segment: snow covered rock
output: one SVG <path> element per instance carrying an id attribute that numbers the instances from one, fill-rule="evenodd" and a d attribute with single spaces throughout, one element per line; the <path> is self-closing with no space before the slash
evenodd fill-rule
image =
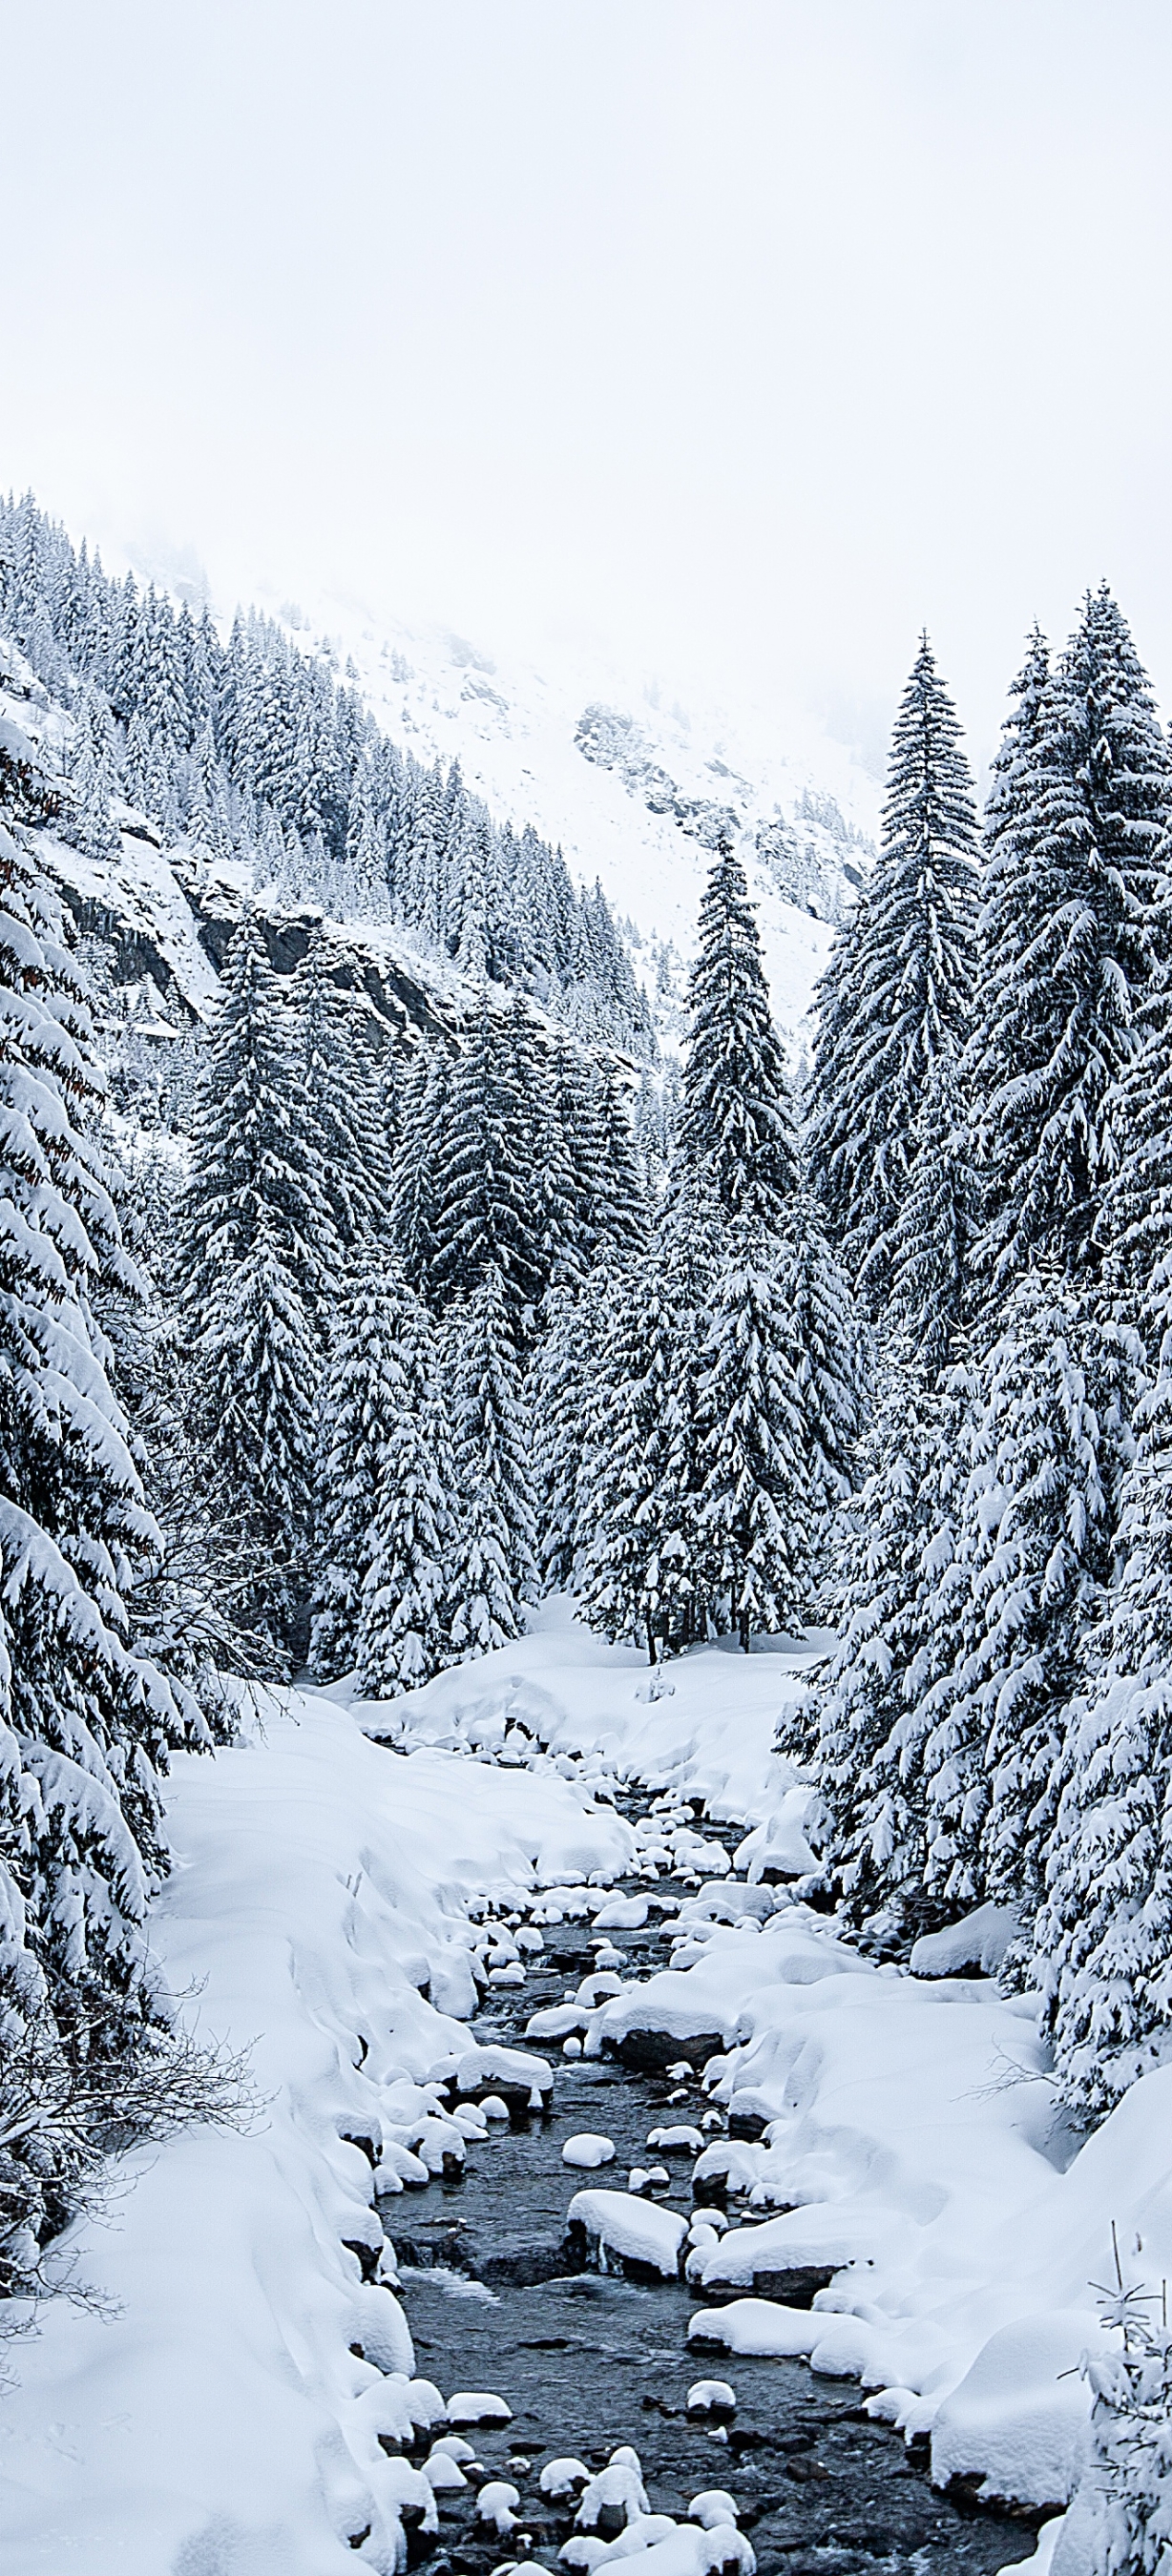
<path id="1" fill-rule="evenodd" d="M 418 2154 L 395 2141 L 384 2139 L 374 2178 L 375 2195 L 392 2195 L 403 2192 L 404 2188 L 426 2188 L 431 2179 L 428 2165 Z"/>
<path id="2" fill-rule="evenodd" d="M 730 2416 L 736 2412 L 737 2401 L 734 2389 L 726 2380 L 704 2380 L 693 2384 L 687 2393 L 686 2408 L 689 2415 L 701 2416 L 716 2415 Z"/>
<path id="3" fill-rule="evenodd" d="M 1098 2340 L 1098 2320 L 1093 2311 L 1076 2309 L 1023 2318 L 990 2336 L 963 2379 L 941 2405 L 932 2430 L 932 2474 L 935 2485 L 977 2478 L 979 2500 L 1058 2506 L 1066 2504 L 1075 2486 L 1087 2424 L 1087 2392 L 1079 2371 L 1080 2355 Z"/>
<path id="4" fill-rule="evenodd" d="M 518 2516 L 516 2510 L 520 2502 L 519 2490 L 511 2482 L 503 2480 L 489 2480 L 480 2489 L 477 2500 L 477 2518 L 492 2525 L 501 2539 L 518 2527 Z"/>
<path id="5" fill-rule="evenodd" d="M 1012 1942 L 1018 1937 L 1022 1927 L 1018 1908 L 990 1903 L 982 1905 L 960 1921 L 934 1934 L 921 1936 L 912 1946 L 909 1963 L 912 1976 L 929 1979 L 954 1977 L 974 1968 L 988 1976 L 996 1975 Z"/>
<path id="6" fill-rule="evenodd" d="M 480 2101 L 486 2108 L 485 2097 L 490 2095 L 525 2110 L 531 2107 L 534 2093 L 542 2101 L 552 2093 L 552 2070 L 546 2060 L 497 2044 L 465 2054 L 455 2067 L 452 2079 L 457 2096 Z"/>
<path id="7" fill-rule="evenodd" d="M 570 2456 L 557 2458 L 547 2463 L 541 2471 L 538 2482 L 540 2493 L 552 2501 L 562 2501 L 580 2492 L 590 2482 L 591 2472 L 582 2462 Z"/>
<path id="8" fill-rule="evenodd" d="M 623 1987 L 623 1979 L 611 1970 L 596 1970 L 583 1979 L 576 1992 L 574 2002 L 591 2010 L 601 2003 L 619 1994 Z"/>
<path id="9" fill-rule="evenodd" d="M 801 1878 L 815 1870 L 818 1864 L 806 1838 L 805 1827 L 817 1792 L 811 1786 L 788 1788 L 768 1817 L 745 1837 L 735 1853 L 735 1867 L 746 1869 L 749 1889 L 756 1889 L 765 1878 L 783 1880 Z"/>
<path id="10" fill-rule="evenodd" d="M 448 2420 L 454 2425 L 479 2425 L 504 2424 L 512 2421 L 512 2410 L 498 2393 L 462 2391 L 454 2394 L 448 2399 L 447 2410 Z"/>
<path id="11" fill-rule="evenodd" d="M 614 1899 L 599 1910 L 595 1916 L 595 1925 L 597 1930 L 620 1929 L 639 1929 L 645 1926 L 649 1917 L 649 1903 L 645 1896 Z"/>
<path id="12" fill-rule="evenodd" d="M 864 2263 L 890 2244 L 891 2216 L 824 2203 L 812 2203 L 756 2226 L 731 2229 L 723 2236 L 703 2275 L 705 2288 L 752 2288 L 760 2295 L 798 2301 L 826 2285 L 837 2270 L 851 2263 Z"/>
<path id="13" fill-rule="evenodd" d="M 433 2451 L 422 2465 L 422 2473 L 435 2492 L 452 2492 L 466 2489 L 468 2482 L 461 2467 L 449 2452 L 441 2449 Z"/>
<path id="14" fill-rule="evenodd" d="M 714 2528 L 725 2522 L 737 2523 L 739 2516 L 738 2504 L 727 2490 L 708 2490 L 700 2493 L 691 2500 L 688 2509 L 689 2517 L 706 2529 Z"/>
<path id="15" fill-rule="evenodd" d="M 405 2398 L 413 2423 L 419 2431 L 429 2431 L 433 2425 L 446 2421 L 447 2409 L 439 2389 L 427 2379 L 413 2378 L 405 2386 Z"/>
<path id="16" fill-rule="evenodd" d="M 685 2123 L 671 2126 L 654 2128 L 648 2133 L 647 2144 L 650 2148 L 656 2148 L 665 2153 L 698 2155 L 705 2149 L 704 2135 L 697 2129 Z"/>
<path id="17" fill-rule="evenodd" d="M 567 2224 L 571 2239 L 584 2239 L 600 2269 L 608 2269 L 608 2255 L 620 2270 L 628 2264 L 664 2278 L 676 2278 L 687 2227 L 683 2217 L 631 2194 L 590 2189 L 577 2193 L 568 2205 Z"/>
<path id="18" fill-rule="evenodd" d="M 568 2138 L 562 2149 L 562 2162 L 568 2165 L 587 2169 L 596 2168 L 613 2160 L 616 2151 L 613 2140 L 590 2132 Z"/>
<path id="19" fill-rule="evenodd" d="M 628 2450 L 625 2458 L 613 2456 L 606 2467 L 590 2479 L 582 2494 L 575 2517 L 576 2527 L 584 2532 L 598 2532 L 603 2538 L 614 2538 L 625 2526 L 650 2510 L 637 2455 Z"/>

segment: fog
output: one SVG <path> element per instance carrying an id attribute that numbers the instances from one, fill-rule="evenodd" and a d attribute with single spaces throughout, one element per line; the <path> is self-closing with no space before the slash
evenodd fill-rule
<path id="1" fill-rule="evenodd" d="M 1168 559 L 1170 11 L 1137 0 L 657 0 L 241 0 L 42 2 L 4 15 L 6 245 L 0 289 L 0 476 L 103 542 L 110 558 L 206 573 L 219 606 L 262 582 L 282 595 L 317 584 L 380 615 L 436 618 L 490 642 L 604 651 L 674 684 L 772 692 L 780 710 L 800 697 L 875 759 L 921 626 L 928 625 L 980 758 L 987 757 L 1029 621 L 1064 635 L 1086 585 L 1108 576 L 1161 693 L 1172 694 L 1172 590 Z"/>

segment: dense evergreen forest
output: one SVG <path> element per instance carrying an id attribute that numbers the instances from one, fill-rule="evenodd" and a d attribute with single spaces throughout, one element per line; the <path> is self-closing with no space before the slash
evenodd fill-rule
<path id="1" fill-rule="evenodd" d="M 0 737 L 0 1156 L 0 2013 L 0 2285 L 26 2284 L 107 2145 L 215 2102 L 217 2075 L 177 2043 L 147 1946 L 147 1907 L 167 1868 L 160 1785 L 176 1748 L 214 1750 L 232 1726 L 222 1676 L 347 1675 L 380 1699 L 517 1636 L 542 1593 L 568 1587 L 592 1625 L 663 1660 L 700 1641 L 832 1630 L 802 1757 L 819 1783 L 819 1869 L 803 1893 L 883 1957 L 986 1904 L 1010 1911 L 1007 1983 L 1039 1992 L 1063 2101 L 1091 2122 L 1168 2049 L 1172 1643 L 1169 1015 L 1172 758 L 1122 614 L 1104 588 L 1058 655 L 1035 633 L 1013 692 L 982 830 L 956 713 L 925 638 L 896 718 L 880 858 L 830 956 L 806 1095 L 799 1098 L 773 1023 L 753 910 L 736 846 L 717 851 L 702 906 L 680 1067 L 658 1075 L 651 1019 L 602 896 L 575 890 L 559 857 L 379 736 L 352 685 L 263 619 L 238 617 L 230 633 L 104 572 L 25 500 L 0 511 L 0 616 L 12 681 L 57 715 L 59 755 L 27 759 Z M 252 886 L 166 1134 L 144 1132 L 133 1089 L 108 1087 L 82 957 L 47 854 L 56 840 L 100 857 L 138 815 L 171 846 L 245 862 Z M 460 1008 L 431 1030 L 392 1037 L 332 978 L 321 934 L 291 973 L 273 964 L 265 908 L 284 899 L 401 931 L 456 979 Z"/>

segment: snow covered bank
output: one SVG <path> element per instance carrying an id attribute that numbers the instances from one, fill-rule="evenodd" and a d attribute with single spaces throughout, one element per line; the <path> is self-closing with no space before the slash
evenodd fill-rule
<path id="1" fill-rule="evenodd" d="M 1029 1998 L 1006 2002 L 983 1980 L 924 1982 L 864 1962 L 804 1908 L 785 1904 L 762 1924 L 717 1925 L 686 1904 L 678 1927 L 692 1961 L 598 2007 L 586 2047 L 618 2046 L 635 2019 L 676 2033 L 688 2022 L 725 2032 L 726 2052 L 708 2066 L 707 2087 L 728 2107 L 730 2136 L 706 2147 L 696 2164 L 696 2196 L 743 2195 L 743 2218 L 688 2267 L 708 2297 L 750 2294 L 697 2312 L 690 2331 L 697 2343 L 739 2353 L 807 2355 L 818 2370 L 863 2379 L 877 2415 L 931 2439 L 933 2477 L 1038 2505 L 1065 2503 L 1075 2479 L 1088 2402 L 1079 2356 L 1103 2345 L 1093 2284 L 1107 2278 L 1113 2220 L 1130 2274 L 1158 2282 L 1172 2270 L 1172 2068 L 1144 2079 L 1078 2153 L 1055 2122 Z"/>
<path id="2" fill-rule="evenodd" d="M 598 1767 L 705 1800 L 709 1816 L 767 1829 L 752 1851 L 772 1862 L 768 1826 L 784 1811 L 796 1855 L 777 1864 L 792 1873 L 813 1865 L 796 1835 L 796 1820 L 810 1795 L 790 1762 L 773 1751 L 775 1733 L 804 1691 L 803 1677 L 817 1649 L 778 1639 L 746 1658 L 729 1640 L 652 1672 L 641 1652 L 609 1645 L 573 1618 L 570 1602 L 560 1595 L 533 1613 L 533 1634 L 484 1658 L 455 1667 L 404 1700 L 363 1706 L 357 1713 L 372 1733 L 381 1729 L 409 1746 L 456 1745 L 523 1758 L 535 1738 L 554 1752 L 598 1756 Z"/>
<path id="3" fill-rule="evenodd" d="M 422 2116 L 443 2126 L 443 2104 L 415 2087 L 459 2063 L 461 2090 L 473 2090 L 472 2040 L 463 2020 L 475 2001 L 465 1902 L 488 1890 L 527 1891 L 568 1871 L 613 1875 L 633 1846 L 629 1828 L 556 1777 L 478 1770 L 440 1751 L 403 1759 L 367 1742 L 344 1709 L 314 1696 L 269 1697 L 240 1750 L 177 1762 L 169 1800 L 175 1871 L 153 1921 L 156 1946 L 204 2036 L 250 2046 L 264 2111 L 246 2136 L 192 2132 L 140 2162 L 108 2225 L 76 2228 L 67 2253 L 104 2304 L 94 2312 L 50 2301 L 35 2337 L 7 2349 L 12 2385 L 0 2392 L 0 2568 L 5 2576 L 59 2576 L 66 2564 L 93 2576 L 148 2576 L 248 2564 L 251 2576 L 318 2576 L 358 2562 L 393 2568 L 399 2531 L 396 2504 L 417 2474 L 381 2447 L 402 2422 L 405 2385 L 382 2374 L 413 2369 L 409 2331 L 391 2291 L 374 2277 L 383 2231 L 372 2204 L 372 2154 L 412 2155 Z M 461 2153 L 493 2153 L 455 2130 Z"/>

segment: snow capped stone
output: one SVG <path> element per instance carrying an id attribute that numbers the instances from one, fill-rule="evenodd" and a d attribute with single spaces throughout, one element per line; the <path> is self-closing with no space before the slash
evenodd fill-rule
<path id="1" fill-rule="evenodd" d="M 641 1896 L 619 1898 L 606 1905 L 596 1914 L 595 1920 L 597 1929 L 638 1929 L 645 1926 L 649 1917 L 648 1899 Z"/>
<path id="2" fill-rule="evenodd" d="M 702 2415 L 736 2412 L 736 2394 L 729 2382 L 718 2380 L 703 2380 L 693 2384 L 687 2393 L 686 2406 L 688 2414 Z"/>
<path id="3" fill-rule="evenodd" d="M 422 2473 L 436 2492 L 451 2492 L 466 2488 L 468 2482 L 460 2466 L 450 2453 L 442 2449 L 435 2449 L 422 2465 Z"/>
<path id="4" fill-rule="evenodd" d="M 518 2517 L 515 2509 L 520 2503 L 519 2489 L 510 2482 L 503 2480 L 489 2480 L 480 2488 L 477 2500 L 477 2518 L 492 2524 L 500 2538 L 517 2527 Z"/>
<path id="5" fill-rule="evenodd" d="M 612 2160 L 615 2154 L 614 2142 L 604 2136 L 590 2133 L 583 2133 L 567 2139 L 562 2149 L 562 2160 L 566 2165 L 588 2168 L 596 2168 Z"/>
<path id="6" fill-rule="evenodd" d="M 575 2519 L 577 2529 L 589 2532 L 613 2522 L 615 2535 L 621 2526 L 650 2513 L 637 2455 L 629 2452 L 627 2458 L 612 2457 L 606 2468 L 590 2479 L 581 2497 Z"/>
<path id="7" fill-rule="evenodd" d="M 680 2249 L 687 2233 L 683 2217 L 630 2194 L 601 2190 L 585 2190 L 573 2196 L 567 2215 L 568 2227 L 582 2229 L 588 2241 L 598 2247 L 600 2266 L 609 2252 L 621 2261 L 634 2261 L 668 2279 L 678 2275 Z"/>
<path id="8" fill-rule="evenodd" d="M 560 2501 L 576 2493 L 590 2482 L 591 2472 L 582 2462 L 571 2456 L 555 2458 L 543 2467 L 538 2480 L 540 2492 L 551 2500 Z"/>
<path id="9" fill-rule="evenodd" d="M 727 2490 L 707 2490 L 694 2497 L 688 2507 L 689 2517 L 708 2529 L 726 2521 L 736 2523 L 739 2517 L 739 2506 Z"/>
<path id="10" fill-rule="evenodd" d="M 462 2391 L 452 2395 L 448 2401 L 447 2410 L 448 2420 L 454 2425 L 478 2425 L 501 2424 L 512 2421 L 512 2410 L 498 2393 Z"/>

